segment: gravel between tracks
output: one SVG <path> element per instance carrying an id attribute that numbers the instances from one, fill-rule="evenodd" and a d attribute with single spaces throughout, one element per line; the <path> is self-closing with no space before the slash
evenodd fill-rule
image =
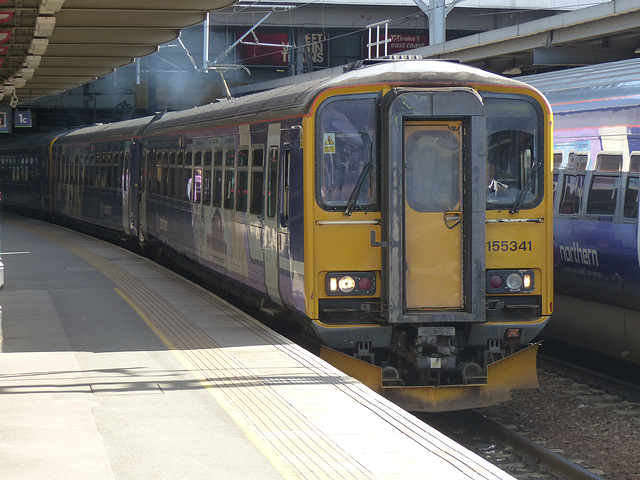
<path id="1" fill-rule="evenodd" d="M 493 407 L 479 409 L 478 411 L 553 451 L 607 480 L 640 480 L 640 404 L 627 401 L 623 398 L 544 370 L 539 370 L 540 389 L 513 392 L 513 400 Z"/>

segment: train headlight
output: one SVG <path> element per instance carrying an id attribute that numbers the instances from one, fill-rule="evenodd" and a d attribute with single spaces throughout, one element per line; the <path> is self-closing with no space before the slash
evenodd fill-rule
<path id="1" fill-rule="evenodd" d="M 373 295 L 376 291 L 376 277 L 374 272 L 331 272 L 326 275 L 325 280 L 325 286 L 326 294 L 332 296 L 352 296 Z"/>
<path id="2" fill-rule="evenodd" d="M 343 293 L 351 293 L 355 288 L 355 281 L 353 277 L 347 275 L 342 277 L 338 280 L 338 286 L 339 290 Z"/>
<path id="3" fill-rule="evenodd" d="M 523 282 L 523 277 L 518 273 L 512 273 L 507 276 L 506 281 L 506 286 L 511 290 L 519 290 L 522 288 Z"/>
<path id="4" fill-rule="evenodd" d="M 527 293 L 533 291 L 535 286 L 534 278 L 534 274 L 532 270 L 488 270 L 486 277 L 486 289 L 487 293 Z"/>

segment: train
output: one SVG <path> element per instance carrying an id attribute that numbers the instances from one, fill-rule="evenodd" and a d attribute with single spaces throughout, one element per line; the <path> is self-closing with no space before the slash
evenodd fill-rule
<path id="1" fill-rule="evenodd" d="M 410 411 L 441 411 L 480 407 L 511 399 L 512 389 L 537 387 L 535 338 L 547 323 L 553 307 L 552 208 L 552 111 L 543 94 L 524 83 L 453 62 L 406 58 L 350 65 L 340 73 L 181 111 L 166 112 L 116 123 L 6 138 L 0 145 L 0 184 L 3 207 L 35 212 L 72 224 L 87 225 L 181 259 L 218 280 L 247 292 L 265 311 L 290 315 L 322 343 L 321 357 Z"/>
<path id="2" fill-rule="evenodd" d="M 640 60 L 633 59 L 528 76 L 518 78 L 540 89 L 551 103 L 554 113 L 554 183 L 555 299 L 553 316 L 543 333 L 546 337 L 633 363 L 640 363 L 640 238 L 638 234 L 638 191 L 640 184 Z"/>

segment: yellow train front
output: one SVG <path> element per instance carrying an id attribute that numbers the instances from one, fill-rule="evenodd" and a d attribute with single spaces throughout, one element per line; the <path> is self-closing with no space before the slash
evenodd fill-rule
<path id="1" fill-rule="evenodd" d="M 318 96 L 303 121 L 304 181 L 305 196 L 304 269 L 307 316 L 324 343 L 322 357 L 402 406 L 413 411 L 442 411 L 484 406 L 511 399 L 511 389 L 537 387 L 535 337 L 545 325 L 552 309 L 552 161 L 552 115 L 547 102 L 537 91 L 521 83 L 456 64 L 433 61 L 408 61 L 367 67 L 339 77 Z"/>

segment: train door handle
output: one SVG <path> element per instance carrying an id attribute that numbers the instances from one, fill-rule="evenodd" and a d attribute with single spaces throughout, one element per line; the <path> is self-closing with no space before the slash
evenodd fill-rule
<path id="1" fill-rule="evenodd" d="M 462 212 L 456 211 L 448 211 L 444 213 L 444 222 L 446 227 L 450 229 L 454 228 L 461 223 L 462 219 Z"/>

